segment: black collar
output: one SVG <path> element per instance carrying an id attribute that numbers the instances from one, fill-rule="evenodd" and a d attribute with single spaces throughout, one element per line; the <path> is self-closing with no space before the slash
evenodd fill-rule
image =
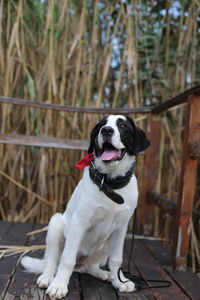
<path id="1" fill-rule="evenodd" d="M 99 188 L 103 193 L 113 201 L 118 204 L 123 204 L 124 200 L 122 196 L 114 191 L 114 189 L 116 190 L 125 187 L 129 182 L 132 176 L 133 171 L 133 167 L 122 177 L 120 176 L 114 179 L 109 179 L 106 174 L 100 173 L 96 168 L 94 164 L 95 163 L 91 163 L 89 169 L 89 174 L 91 179 Z"/>

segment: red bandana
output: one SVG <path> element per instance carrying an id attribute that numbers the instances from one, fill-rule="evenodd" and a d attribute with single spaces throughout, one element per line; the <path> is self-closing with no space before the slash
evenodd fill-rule
<path id="1" fill-rule="evenodd" d="M 94 155 L 95 154 L 91 153 L 89 154 L 88 154 L 82 159 L 75 164 L 75 168 L 79 169 L 80 170 L 84 168 L 90 164 L 90 162 L 94 160 Z"/>

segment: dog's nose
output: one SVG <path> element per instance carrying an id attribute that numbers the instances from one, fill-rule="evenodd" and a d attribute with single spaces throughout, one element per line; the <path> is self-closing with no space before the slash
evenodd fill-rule
<path id="1" fill-rule="evenodd" d="M 102 128 L 101 132 L 103 136 L 112 136 L 114 132 L 114 129 L 113 128 L 109 126 L 106 126 Z"/>

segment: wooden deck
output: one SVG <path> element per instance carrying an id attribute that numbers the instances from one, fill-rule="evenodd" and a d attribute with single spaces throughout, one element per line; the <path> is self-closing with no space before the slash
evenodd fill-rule
<path id="1" fill-rule="evenodd" d="M 131 265 L 131 273 L 141 276 L 145 279 L 169 280 L 172 282 L 172 286 L 168 288 L 152 289 L 145 289 L 135 293 L 130 294 L 120 293 L 114 290 L 110 283 L 103 282 L 89 275 L 82 275 L 74 273 L 70 281 L 68 296 L 64 299 L 71 300 L 111 300 L 158 299 L 182 300 L 187 299 L 200 299 L 200 278 L 195 274 L 188 271 L 184 272 L 177 271 L 173 273 L 170 267 L 170 258 L 169 251 L 164 248 L 160 242 L 156 241 L 136 240 L 135 243 L 133 259 Z M 3 257 L 0 261 L 0 300 L 26 300 L 30 299 L 39 300 L 47 300 L 50 298 L 45 295 L 45 291 L 36 287 L 36 275 L 24 272 L 19 262 L 20 254 L 8 257 Z M 18 223 L 0 222 L 0 245 L 29 245 L 44 244 L 45 233 L 29 236 L 25 235 L 31 231 L 40 228 L 41 226 L 28 223 Z M 131 242 L 128 238 L 125 243 L 124 256 L 124 270 L 127 270 L 127 261 Z M 41 257 L 44 251 L 40 250 L 30 254 L 32 256 Z"/>

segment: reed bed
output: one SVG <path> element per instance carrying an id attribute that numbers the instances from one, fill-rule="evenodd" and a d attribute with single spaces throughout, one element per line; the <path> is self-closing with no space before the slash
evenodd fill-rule
<path id="1" fill-rule="evenodd" d="M 100 107 L 135 107 L 157 104 L 175 95 L 196 83 L 200 77 L 199 60 L 199 35 L 200 27 L 199 18 L 200 6 L 198 1 L 100 1 L 41 0 L 27 1 L 1 0 L 0 5 L 0 95 L 65 105 Z M 51 215 L 57 211 L 63 211 L 66 204 L 81 175 L 80 171 L 74 170 L 74 164 L 82 156 L 83 152 L 8 145 L 0 145 L 0 216 L 1 220 L 47 223 Z M 0 106 L 0 131 L 6 133 L 14 132 L 22 134 L 85 139 L 89 139 L 90 130 L 101 116 L 88 114 L 56 112 L 14 106 L 5 104 Z M 162 115 L 162 130 L 157 191 L 176 201 L 179 170 L 180 170 L 185 111 L 185 105 L 176 108 Z M 193 226 L 191 232 L 191 265 L 194 271 L 200 267 L 200 257 L 198 220 L 199 214 L 199 190 L 197 186 Z M 172 222 L 168 214 L 163 215 L 159 210 L 155 209 L 154 235 L 169 241 Z M 136 171 L 140 184 L 142 181 L 143 158 L 139 156 Z M 139 126 L 146 128 L 146 116 L 134 116 Z"/>

